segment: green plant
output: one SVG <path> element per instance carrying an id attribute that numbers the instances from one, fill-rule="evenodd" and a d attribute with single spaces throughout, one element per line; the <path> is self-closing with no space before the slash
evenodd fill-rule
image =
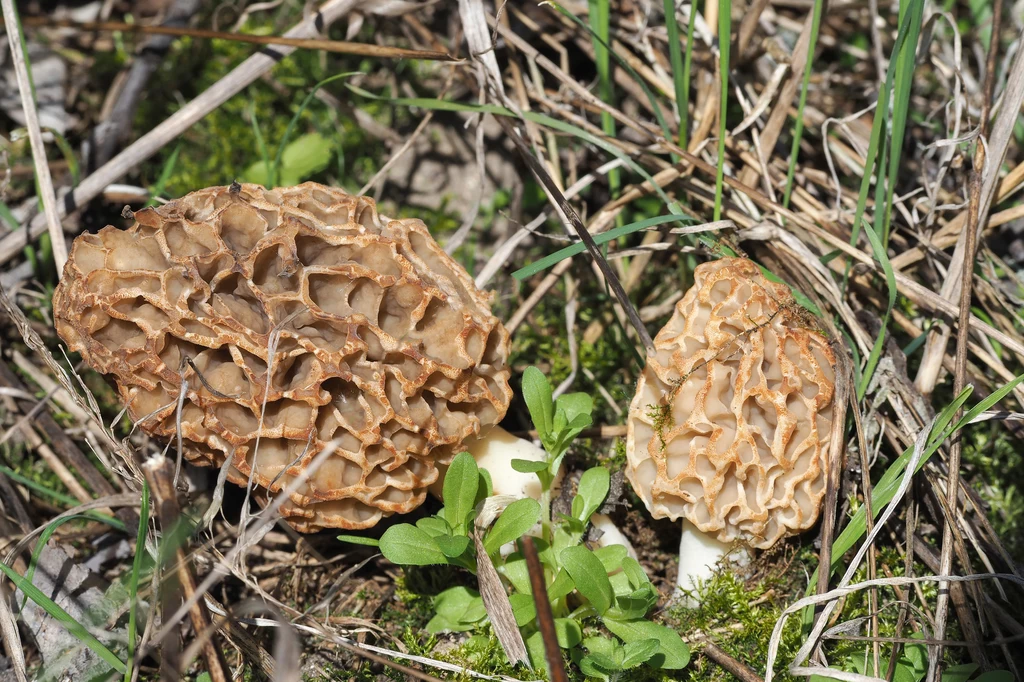
<path id="1" fill-rule="evenodd" d="M 927 673 L 928 667 L 927 647 L 923 644 L 909 643 L 904 646 L 900 656 L 893 667 L 893 674 L 891 678 L 894 682 L 921 682 Z M 941 682 L 984 682 L 1011 682 L 1013 678 L 1011 671 L 1001 670 L 988 671 L 972 678 L 979 668 L 976 663 L 948 666 L 942 673 Z M 844 672 L 854 672 L 860 675 L 871 676 L 875 674 L 872 661 L 867 651 L 862 654 L 851 657 L 841 668 Z M 884 675 L 891 663 L 891 658 L 880 661 L 880 672 Z M 821 675 L 812 675 L 811 682 L 826 682 L 832 678 Z M 924 638 L 920 633 L 914 633 L 913 638 Z"/>
<path id="2" fill-rule="evenodd" d="M 523 395 L 548 458 L 543 461 L 513 460 L 515 470 L 536 473 L 541 483 L 540 502 L 529 498 L 512 501 L 488 529 L 482 528 L 482 504 L 493 488 L 487 471 L 479 469 L 469 452 L 453 459 L 443 485 L 444 506 L 436 515 L 388 528 L 377 544 L 386 559 L 403 566 L 454 565 L 476 574 L 478 561 L 491 561 L 511 591 L 509 600 L 534 666 L 543 667 L 543 643 L 539 630 L 526 560 L 518 551 L 503 557 L 501 548 L 529 533 L 538 535 L 535 540 L 556 625 L 558 643 L 588 678 L 603 680 L 622 679 L 624 672 L 645 664 L 651 668 L 675 669 L 687 666 L 690 651 L 675 630 L 644 618 L 657 601 L 658 593 L 637 561 L 627 556 L 626 547 L 615 545 L 592 550 L 584 542 L 592 515 L 602 506 L 610 488 L 610 474 L 603 466 L 584 471 L 568 515 L 551 518 L 551 492 L 562 461 L 571 443 L 591 422 L 593 404 L 589 394 L 567 394 L 554 399 L 550 383 L 538 369 L 531 367 L 523 375 Z M 444 590 L 433 598 L 434 614 L 426 628 L 429 633 L 473 631 L 486 625 L 488 614 L 479 592 L 463 585 Z M 374 544 L 365 538 L 340 536 L 341 540 Z"/>

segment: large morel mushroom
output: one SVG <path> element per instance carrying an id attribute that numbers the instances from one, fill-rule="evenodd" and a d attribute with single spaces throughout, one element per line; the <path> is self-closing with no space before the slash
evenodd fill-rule
<path id="1" fill-rule="evenodd" d="M 698 579 L 709 576 L 715 563 L 734 546 L 768 549 L 785 536 L 809 529 L 817 520 L 825 490 L 833 414 L 834 356 L 825 336 L 809 327 L 806 315 L 795 305 L 787 286 L 767 280 L 754 262 L 740 258 L 726 258 L 696 267 L 694 285 L 677 304 L 673 316 L 655 339 L 655 353 L 649 356 L 629 411 L 627 439 L 627 477 L 656 518 L 684 519 L 678 585 L 691 590 Z"/>
<path id="2" fill-rule="evenodd" d="M 414 510 L 465 439 L 479 435 L 503 418 L 510 400 L 507 332 L 489 310 L 488 298 L 477 289 L 464 269 L 438 246 L 420 220 L 392 220 L 377 214 L 374 201 L 308 182 L 298 187 L 266 190 L 256 184 L 203 189 L 158 208 L 138 211 L 130 229 L 109 228 L 77 238 L 54 297 L 55 325 L 60 336 L 96 370 L 112 375 L 131 417 L 148 433 L 165 439 L 177 436 L 179 390 L 186 387 L 179 420 L 186 459 L 201 465 L 228 466 L 228 480 L 277 491 L 286 486 L 332 441 L 337 448 L 280 509 L 297 530 L 310 532 L 327 527 L 354 529 L 374 526 L 382 516 Z"/>

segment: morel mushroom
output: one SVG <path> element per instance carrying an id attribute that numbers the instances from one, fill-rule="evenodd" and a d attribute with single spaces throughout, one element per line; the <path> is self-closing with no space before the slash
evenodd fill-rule
<path id="1" fill-rule="evenodd" d="M 179 390 L 185 391 L 179 424 L 186 458 L 198 465 L 228 466 L 228 480 L 277 492 L 290 483 L 332 440 L 337 448 L 280 509 L 291 525 L 307 533 L 327 527 L 353 529 L 372 527 L 382 516 L 414 510 L 465 439 L 476 436 L 501 420 L 509 405 L 508 335 L 464 269 L 438 246 L 420 220 L 392 220 L 378 214 L 373 201 L 311 182 L 295 187 L 267 191 L 257 184 L 203 189 L 160 207 L 135 212 L 135 224 L 126 231 L 112 227 L 77 238 L 54 298 L 55 325 L 60 336 L 96 370 L 112 375 L 130 415 L 149 433 L 164 438 L 175 437 Z"/>
<path id="2" fill-rule="evenodd" d="M 649 356 L 629 411 L 627 434 L 627 477 L 655 517 L 683 521 L 678 584 L 685 591 L 710 576 L 717 563 L 732 547 L 768 549 L 783 537 L 809 529 L 817 520 L 825 490 L 833 409 L 834 357 L 825 336 L 809 328 L 786 286 L 767 280 L 754 262 L 739 258 L 726 258 L 696 267 L 694 285 L 677 304 L 673 316 L 655 339 L 655 352 Z"/>

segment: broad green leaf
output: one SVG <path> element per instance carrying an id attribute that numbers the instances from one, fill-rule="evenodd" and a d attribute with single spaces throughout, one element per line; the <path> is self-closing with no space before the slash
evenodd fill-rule
<path id="1" fill-rule="evenodd" d="M 543 639 L 539 631 L 532 634 L 526 638 L 525 642 L 530 659 L 532 668 L 539 670 L 546 670 L 546 660 Z"/>
<path id="2" fill-rule="evenodd" d="M 590 419 L 593 409 L 593 400 L 589 394 L 581 392 L 560 395 L 555 402 L 555 414 L 556 420 L 555 429 L 571 427 L 571 426 L 581 424 L 580 417 L 585 418 L 587 424 L 591 423 Z"/>
<path id="3" fill-rule="evenodd" d="M 555 618 L 554 622 L 558 643 L 561 648 L 569 649 L 579 644 L 582 639 L 582 630 L 578 622 L 571 618 Z"/>
<path id="4" fill-rule="evenodd" d="M 593 514 L 600 508 L 608 494 L 610 486 L 610 472 L 603 467 L 598 466 L 587 470 L 583 474 L 578 485 L 577 493 L 572 502 L 572 515 L 581 522 L 587 522 Z"/>
<path id="5" fill-rule="evenodd" d="M 586 675 L 588 679 L 595 679 L 604 682 L 608 682 L 615 673 L 614 661 L 603 656 L 595 654 L 591 654 L 581 658 L 578 664 L 581 671 Z"/>
<path id="6" fill-rule="evenodd" d="M 609 611 L 609 616 L 615 611 L 614 617 L 623 620 L 642 619 L 657 601 L 657 596 L 652 588 L 647 587 L 638 589 L 628 595 L 616 596 L 615 603 L 615 608 Z"/>
<path id="7" fill-rule="evenodd" d="M 627 556 L 622 562 L 622 568 L 630 583 L 633 588 L 639 588 L 651 585 L 650 581 L 644 570 L 635 559 Z"/>
<path id="8" fill-rule="evenodd" d="M 547 589 L 549 600 L 553 601 L 569 594 L 575 589 L 575 584 L 565 568 L 560 568 L 553 581 L 549 584 Z"/>
<path id="9" fill-rule="evenodd" d="M 462 535 L 452 536 L 448 535 L 443 535 L 433 538 L 439 548 L 446 557 L 455 558 L 464 554 L 470 543 L 469 537 Z"/>
<path id="10" fill-rule="evenodd" d="M 486 608 L 481 597 L 476 597 L 470 601 L 465 610 L 458 618 L 459 622 L 466 623 L 478 623 L 484 620 L 487 616 Z"/>
<path id="11" fill-rule="evenodd" d="M 416 527 L 422 530 L 432 537 L 436 538 L 442 536 L 446 536 L 451 534 L 453 530 L 446 520 L 439 516 L 432 516 L 419 519 L 415 522 Z"/>
<path id="12" fill-rule="evenodd" d="M 532 595 L 532 591 L 529 579 L 529 571 L 525 560 L 519 553 L 513 553 L 508 556 L 503 565 L 497 567 L 498 572 L 503 575 L 517 592 L 524 594 Z"/>
<path id="13" fill-rule="evenodd" d="M 548 462 L 544 461 L 517 459 L 513 459 L 511 462 L 511 466 L 515 471 L 523 473 L 535 473 L 545 470 L 548 466 Z"/>
<path id="14" fill-rule="evenodd" d="M 677 632 L 665 626 L 641 619 L 635 620 L 617 620 L 606 617 L 603 621 L 608 630 L 627 643 L 648 639 L 657 639 L 659 644 L 657 653 L 649 659 L 649 663 L 654 667 L 665 669 L 678 669 L 687 665 L 690 655 L 689 648 L 682 640 Z"/>
<path id="15" fill-rule="evenodd" d="M 523 627 L 533 622 L 536 618 L 536 610 L 534 601 L 531 594 L 515 593 L 510 596 L 509 599 L 517 625 Z"/>
<path id="16" fill-rule="evenodd" d="M 427 633 L 436 634 L 443 632 L 465 632 L 470 631 L 478 627 L 480 623 L 463 622 L 437 614 L 429 620 L 425 628 Z"/>
<path id="17" fill-rule="evenodd" d="M 624 651 L 621 646 L 616 640 L 606 637 L 596 636 L 586 638 L 581 644 L 592 654 L 597 654 L 611 660 L 614 665 L 618 665 L 618 660 L 621 660 Z"/>
<path id="18" fill-rule="evenodd" d="M 540 370 L 531 366 L 526 369 L 523 374 L 522 384 L 523 398 L 526 403 L 534 425 L 543 442 L 552 436 L 554 416 L 554 408 L 551 385 Z"/>
<path id="19" fill-rule="evenodd" d="M 0 569 L 14 584 L 16 588 L 53 618 L 70 633 L 96 654 L 101 659 L 119 673 L 125 673 L 126 665 L 79 622 L 38 588 L 6 564 L 0 563 Z"/>
<path id="20" fill-rule="evenodd" d="M 628 551 L 625 546 L 616 544 L 599 548 L 594 550 L 594 554 L 598 557 L 605 569 L 609 573 L 618 571 L 622 569 L 623 561 L 628 555 Z"/>
<path id="21" fill-rule="evenodd" d="M 348 534 L 343 534 L 336 537 L 339 541 L 348 543 L 374 547 L 378 547 L 380 542 L 376 538 L 352 535 Z"/>
<path id="22" fill-rule="evenodd" d="M 446 511 L 445 517 L 459 532 L 464 533 L 469 516 L 474 509 L 479 482 L 478 467 L 472 456 L 466 451 L 454 457 L 446 474 L 443 486 L 443 498 Z"/>
<path id="23" fill-rule="evenodd" d="M 379 546 L 383 555 L 391 562 L 400 565 L 414 565 L 419 566 L 439 564 L 448 564 L 447 559 L 438 546 L 435 540 L 424 531 L 410 524 L 399 524 L 387 529 L 381 538 Z"/>
<path id="24" fill-rule="evenodd" d="M 612 606 L 613 596 L 613 590 L 605 569 L 598 557 L 590 550 L 582 546 L 577 546 L 564 549 L 559 556 L 562 566 L 568 571 L 574 582 L 579 593 L 588 600 L 599 615 L 604 613 Z"/>
<path id="25" fill-rule="evenodd" d="M 327 167 L 332 155 L 333 143 L 318 133 L 313 132 L 299 137 L 287 145 L 282 154 L 278 182 L 282 186 L 292 186 L 298 184 Z"/>
<path id="26" fill-rule="evenodd" d="M 430 630 L 432 625 L 428 624 L 428 631 L 437 632 L 441 630 L 464 631 L 471 629 L 481 622 L 486 615 L 482 600 L 476 591 L 464 586 L 457 586 L 444 591 L 434 597 L 433 603 L 437 615 L 431 622 L 436 629 Z"/>
<path id="27" fill-rule="evenodd" d="M 622 669 L 628 669 L 637 666 L 647 661 L 658 652 L 659 646 L 659 640 L 652 638 L 633 641 L 625 645 L 625 653 L 622 663 Z"/>
<path id="28" fill-rule="evenodd" d="M 970 663 L 948 667 L 942 674 L 942 682 L 966 682 L 979 668 L 978 664 Z"/>
<path id="29" fill-rule="evenodd" d="M 531 498 L 525 498 L 514 502 L 509 505 L 487 533 L 483 542 L 484 547 L 488 554 L 495 554 L 503 544 L 516 540 L 532 528 L 540 518 L 541 510 L 539 503 Z"/>
<path id="30" fill-rule="evenodd" d="M 1014 677 L 1012 672 L 1008 670 L 994 670 L 992 671 L 984 672 L 976 678 L 973 682 L 1014 682 Z M 946 682 L 946 678 L 943 674 L 943 682 Z"/>

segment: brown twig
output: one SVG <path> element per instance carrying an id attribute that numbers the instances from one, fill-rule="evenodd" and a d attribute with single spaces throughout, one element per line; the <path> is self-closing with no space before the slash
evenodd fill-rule
<path id="1" fill-rule="evenodd" d="M 701 637 L 699 641 L 703 644 L 702 653 L 726 671 L 742 682 L 763 682 L 763 678 L 756 673 L 753 669 L 730 655 L 706 637 Z"/>
<path id="2" fill-rule="evenodd" d="M 557 638 L 552 610 L 548 598 L 544 575 L 544 570 L 531 537 L 525 536 L 519 541 L 523 555 L 526 561 L 537 614 L 537 624 L 543 640 L 548 669 L 551 682 L 569 682 Z"/>
<path id="3" fill-rule="evenodd" d="M 172 542 L 172 535 L 181 524 L 180 511 L 173 482 L 174 466 L 167 458 L 160 456 L 151 459 L 144 463 L 142 469 L 153 495 L 155 509 L 164 534 L 163 542 Z M 186 547 L 184 541 L 173 548 L 178 570 L 171 572 L 172 580 L 165 583 L 162 589 L 162 601 L 165 617 L 176 610 L 176 605 L 183 598 L 190 599 L 196 592 L 196 582 L 186 557 Z M 222 652 L 211 636 L 204 642 L 201 648 L 208 671 L 213 682 L 227 682 L 232 679 Z M 189 610 L 192 627 L 198 637 L 210 627 L 211 619 L 206 602 L 199 598 Z M 178 662 L 171 660 L 168 666 L 163 666 L 164 679 L 176 679 L 180 670 L 170 668 Z M 176 640 L 175 635 L 171 632 L 167 640 Z"/>
<path id="4" fill-rule="evenodd" d="M 33 16 L 21 18 L 22 25 L 39 27 L 70 28 L 85 32 L 92 31 L 140 33 L 146 35 L 158 35 L 223 40 L 262 45 L 277 45 L 328 52 L 386 59 L 417 59 L 456 62 L 462 61 L 444 52 L 428 51 L 324 39 L 253 35 L 185 27 L 144 25 L 113 21 L 75 22 L 71 20 Z"/>

